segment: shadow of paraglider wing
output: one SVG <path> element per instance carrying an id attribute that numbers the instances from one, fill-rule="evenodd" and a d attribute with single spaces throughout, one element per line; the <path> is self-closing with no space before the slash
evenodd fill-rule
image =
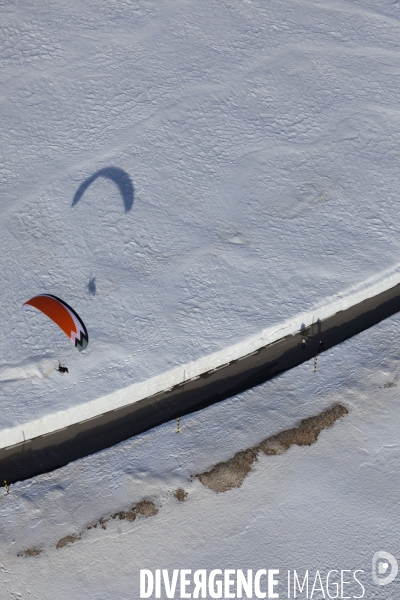
<path id="1" fill-rule="evenodd" d="M 72 207 L 78 203 L 89 186 L 99 177 L 107 178 L 114 182 L 118 187 L 124 203 L 125 212 L 129 212 L 133 206 L 134 198 L 134 186 L 128 174 L 120 168 L 116 167 L 107 167 L 98 171 L 93 175 L 85 180 L 79 187 L 74 196 L 72 203 Z"/>

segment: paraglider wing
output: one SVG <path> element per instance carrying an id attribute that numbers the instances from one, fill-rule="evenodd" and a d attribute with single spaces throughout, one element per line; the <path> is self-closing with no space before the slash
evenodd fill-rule
<path id="1" fill-rule="evenodd" d="M 24 303 L 23 308 L 27 308 L 29 306 L 33 306 L 42 312 L 57 324 L 71 340 L 79 351 L 84 350 L 88 345 L 88 334 L 85 325 L 78 315 L 67 303 L 55 296 L 48 294 L 42 294 L 34 297 Z"/>

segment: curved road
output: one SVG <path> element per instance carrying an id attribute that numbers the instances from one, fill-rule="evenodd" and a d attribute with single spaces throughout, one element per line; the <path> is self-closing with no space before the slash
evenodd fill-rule
<path id="1" fill-rule="evenodd" d="M 262 383 L 282 372 L 297 366 L 318 354 L 319 340 L 323 340 L 325 351 L 400 311 L 400 284 L 384 292 L 312 325 L 294 335 L 287 336 L 250 354 L 163 392 L 54 432 L 0 450 L 0 486 L 5 479 L 8 484 L 59 468 L 70 462 L 106 448 L 175 418 L 200 410 Z M 305 350 L 300 347 L 303 335 L 307 341 Z"/>

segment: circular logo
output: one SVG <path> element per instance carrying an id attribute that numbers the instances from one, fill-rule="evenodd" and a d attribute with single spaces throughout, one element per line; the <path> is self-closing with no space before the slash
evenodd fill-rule
<path id="1" fill-rule="evenodd" d="M 398 564 L 396 558 L 391 554 L 385 551 L 379 551 L 374 554 L 372 561 L 372 577 L 375 584 L 383 586 L 392 582 L 396 577 L 398 573 Z"/>

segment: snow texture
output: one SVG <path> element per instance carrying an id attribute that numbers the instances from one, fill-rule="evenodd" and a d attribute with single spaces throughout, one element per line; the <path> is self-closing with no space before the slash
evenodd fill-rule
<path id="1" fill-rule="evenodd" d="M 139 569 L 250 569 L 277 568 L 284 575 L 287 569 L 327 573 L 329 569 L 364 569 L 362 580 L 369 599 L 390 600 L 397 598 L 397 582 L 382 588 L 371 583 L 371 555 L 382 548 L 400 558 L 398 550 L 399 528 L 398 522 L 400 423 L 397 389 L 400 381 L 398 332 L 400 319 L 398 315 L 322 354 L 315 374 L 312 360 L 238 396 L 181 419 L 181 431 L 178 435 L 172 422 L 48 474 L 12 485 L 8 496 L 2 488 L 0 495 L 0 542 L 4 598 L 71 599 L 96 598 L 107 600 L 139 599 Z M 191 476 L 209 470 L 213 465 L 285 429 L 298 425 L 301 419 L 317 414 L 338 402 L 346 406 L 350 413 L 322 433 L 311 447 L 293 447 L 280 456 L 260 456 L 242 486 L 217 495 Z M 155 516 L 133 520 L 112 518 L 117 511 L 126 511 L 142 500 L 152 501 L 159 512 Z M 177 489 L 184 489 L 189 497 L 179 503 L 174 494 Z M 280 588 L 281 597 L 286 598 L 285 588 Z"/>
<path id="2" fill-rule="evenodd" d="M 380 1 L 378 8 L 347 2 L 218 2 L 96 2 L 45 2 L 41 10 L 27 2 L 7 5 L 2 15 L 2 99 L 3 189 L 0 239 L 3 318 L 0 368 L 4 370 L 1 393 L 2 429 L 12 428 L 105 396 L 227 348 L 294 319 L 372 277 L 397 267 L 400 244 L 397 195 L 399 184 L 398 46 L 400 37 L 397 7 Z M 36 293 L 53 293 L 76 309 L 88 328 L 91 343 L 84 357 L 78 354 L 61 332 L 40 313 L 23 314 L 21 304 Z M 60 360 L 67 362 L 71 374 L 62 380 L 53 370 Z"/>
<path id="3" fill-rule="evenodd" d="M 400 111 L 399 106 L 400 3 L 392 0 L 217 0 L 118 0 L 43 0 L 40 4 L 24 1 L 2 3 L 0 48 L 1 120 L 0 278 L 2 282 L 0 367 L 1 445 L 9 445 L 28 423 L 36 432 L 51 429 L 64 419 L 122 401 L 133 384 L 139 397 L 148 386 L 180 376 L 186 365 L 212 364 L 287 329 L 294 329 L 305 316 L 315 317 L 399 281 L 400 227 L 398 216 Z M 309 362 L 260 387 L 183 420 L 181 435 L 171 423 L 48 475 L 12 486 L 8 496 L 1 490 L 1 568 L 5 598 L 138 599 L 138 568 L 314 568 L 363 568 L 370 574 L 371 553 L 383 549 L 400 557 L 398 520 L 399 414 L 396 394 L 399 320 L 394 317 L 323 355 L 314 374 Z M 261 457 L 241 488 L 217 495 L 189 477 L 339 401 L 347 406 L 350 413 L 309 447 L 292 448 L 283 456 Z M 51 293 L 65 300 L 82 317 L 90 336 L 89 348 L 80 355 L 58 328 L 37 311 L 22 312 L 22 302 L 39 293 Z M 107 521 L 107 529 L 85 527 L 148 498 L 160 509 L 154 517 Z M 397 599 L 397 581 L 381 589 L 369 585 L 368 598 Z M 57 549 L 58 540 L 84 532 L 73 544 Z M 60 360 L 67 363 L 70 373 L 62 378 L 54 371 Z M 190 495 L 179 503 L 172 492 L 182 486 Z M 16 555 L 37 547 L 43 551 L 35 556 Z"/>
<path id="4" fill-rule="evenodd" d="M 313 312 L 300 314 L 294 319 L 275 328 L 263 331 L 258 335 L 218 352 L 158 376 L 153 377 L 139 384 L 133 384 L 121 390 L 65 410 L 57 412 L 10 429 L 1 431 L 0 446 L 5 448 L 60 429 L 103 414 L 108 411 L 123 407 L 194 378 L 212 369 L 218 368 L 228 362 L 245 356 L 262 347 L 286 336 L 298 332 L 303 324 L 310 324 L 317 321 L 316 315 L 322 320 L 395 286 L 400 282 L 400 276 L 397 266 L 390 275 L 380 274 L 378 278 L 371 278 L 372 281 L 365 282 L 350 293 L 339 294 L 328 306 L 315 307 Z M 17 377 L 19 371 L 15 369 L 6 369 L 3 376 L 6 381 Z M 27 376 L 25 371 L 21 373 L 23 378 L 36 375 L 40 375 L 40 371 L 31 370 Z"/>

